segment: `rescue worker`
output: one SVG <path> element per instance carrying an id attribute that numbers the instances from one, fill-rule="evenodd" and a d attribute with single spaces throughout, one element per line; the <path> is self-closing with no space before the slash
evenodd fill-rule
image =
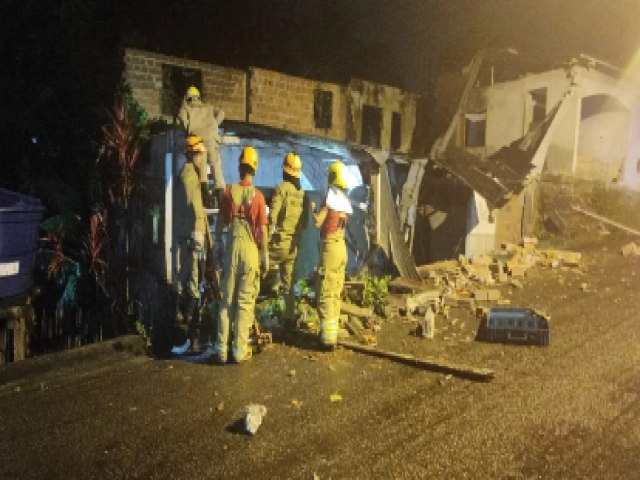
<path id="1" fill-rule="evenodd" d="M 304 192 L 301 187 L 300 181 L 302 165 L 300 157 L 294 152 L 289 152 L 283 159 L 283 180 L 276 188 L 271 203 L 269 213 L 270 236 L 269 249 L 270 263 L 271 267 L 264 282 L 266 287 L 265 291 L 273 292 L 279 289 L 284 293 L 285 309 L 283 319 L 283 326 L 287 329 L 293 328 L 295 313 L 295 296 L 293 288 L 293 275 L 303 228 L 303 214 Z"/>
<path id="2" fill-rule="evenodd" d="M 239 166 L 240 182 L 226 187 L 221 201 L 220 210 L 221 220 L 228 226 L 227 244 L 224 255 L 224 263 L 217 335 L 214 347 L 214 362 L 225 363 L 228 359 L 228 347 L 230 327 L 233 327 L 232 355 L 235 362 L 242 362 L 250 359 L 252 351 L 249 345 L 249 334 L 255 320 L 255 303 L 259 290 L 260 276 L 266 273 L 269 261 L 266 204 L 263 194 L 253 186 L 252 181 L 258 167 L 258 155 L 254 147 L 248 146 L 243 149 L 239 158 Z"/>
<path id="3" fill-rule="evenodd" d="M 211 104 L 202 102 L 199 90 L 194 86 L 190 86 L 187 91 L 178 115 L 178 121 L 186 131 L 187 135 L 196 135 L 202 138 L 204 144 L 207 150 L 207 162 L 211 168 L 211 173 L 213 177 L 214 188 L 216 192 L 216 197 L 219 202 L 225 187 L 225 183 L 222 170 L 220 153 L 219 149 L 220 139 L 218 132 L 219 125 L 222 121 L 224 114 L 219 110 L 217 118 L 214 114 L 213 106 Z"/>
<path id="4" fill-rule="evenodd" d="M 172 353 L 177 354 L 183 354 L 192 348 L 197 336 L 198 318 L 196 310 L 200 292 L 199 288 L 200 278 L 200 261 L 203 257 L 206 231 L 206 212 L 203 205 L 201 184 L 206 182 L 206 166 L 205 162 L 206 148 L 201 138 L 197 136 L 188 136 L 185 143 L 186 162 L 183 167 L 180 174 L 180 189 L 177 193 L 177 199 L 184 207 L 177 217 L 176 232 L 178 236 L 179 250 L 178 290 L 179 297 L 178 304 L 179 314 L 176 319 L 179 329 L 184 331 L 183 324 L 188 322 L 187 337 L 185 344 L 173 346 Z"/>
<path id="5" fill-rule="evenodd" d="M 337 161 L 331 164 L 328 170 L 328 180 L 329 188 L 321 208 L 317 213 L 315 202 L 310 203 L 316 228 L 320 228 L 321 246 L 316 295 L 320 322 L 320 342 L 323 347 L 332 349 L 337 345 L 341 299 L 341 295 L 344 282 L 347 259 L 347 253 L 345 239 L 345 229 L 348 217 L 352 213 L 352 209 L 349 198 L 346 193 L 345 168 L 343 162 Z"/>

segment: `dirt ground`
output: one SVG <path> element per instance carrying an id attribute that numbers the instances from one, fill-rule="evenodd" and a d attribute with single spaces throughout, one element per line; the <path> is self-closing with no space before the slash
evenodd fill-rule
<path id="1" fill-rule="evenodd" d="M 573 239 L 585 258 L 583 269 L 529 269 L 522 289 L 508 286 L 500 289 L 513 306 L 528 306 L 551 314 L 550 346 L 544 347 L 495 344 L 474 341 L 479 319 L 464 310 L 453 310 L 449 322 L 438 318 L 433 342 L 410 335 L 415 323 L 396 314 L 382 323 L 378 347 L 494 369 L 495 379 L 486 384 L 435 373 L 341 349 L 327 354 L 307 346 L 276 344 L 244 366 L 196 365 L 177 360 L 156 360 L 129 350 L 130 339 L 111 344 L 38 358 L 0 368 L 0 478 L 314 478 L 475 478 L 525 479 L 532 478 L 640 478 L 640 320 L 639 315 L 640 257 L 623 257 L 619 249 L 634 237 L 615 234 Z M 241 432 L 240 421 L 249 402 L 268 407 L 263 423 L 254 438 Z M 572 247 L 572 238 L 563 240 L 563 247 Z M 340 394 L 341 401 L 331 401 L 331 394 Z"/>

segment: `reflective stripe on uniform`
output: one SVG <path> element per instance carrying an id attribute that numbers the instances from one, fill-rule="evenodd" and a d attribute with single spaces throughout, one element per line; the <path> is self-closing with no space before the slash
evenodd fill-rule
<path id="1" fill-rule="evenodd" d="M 321 342 L 325 345 L 331 346 L 337 344 L 338 334 L 338 320 L 334 318 L 335 319 L 327 319 L 321 322 L 320 329 L 320 334 Z"/>

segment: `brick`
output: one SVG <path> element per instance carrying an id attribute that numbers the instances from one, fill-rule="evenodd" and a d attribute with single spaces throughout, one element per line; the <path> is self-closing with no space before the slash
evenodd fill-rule
<path id="1" fill-rule="evenodd" d="M 511 276 L 521 277 L 526 275 L 526 270 L 527 272 L 528 267 L 521 265 L 514 265 L 508 269 Z"/>
<path id="2" fill-rule="evenodd" d="M 485 292 L 487 292 L 487 300 L 492 301 L 496 301 L 500 299 L 501 298 L 501 294 L 500 290 L 494 289 L 489 289 Z"/>
<path id="3" fill-rule="evenodd" d="M 474 293 L 474 298 L 478 301 L 485 301 L 489 299 L 487 290 L 476 290 Z"/>

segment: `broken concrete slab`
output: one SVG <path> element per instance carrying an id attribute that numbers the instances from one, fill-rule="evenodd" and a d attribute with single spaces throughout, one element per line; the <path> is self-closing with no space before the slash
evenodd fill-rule
<path id="1" fill-rule="evenodd" d="M 436 304 L 440 302 L 440 298 L 442 294 L 441 290 L 430 290 L 406 297 L 406 307 L 408 312 L 413 312 L 419 307 Z"/>

